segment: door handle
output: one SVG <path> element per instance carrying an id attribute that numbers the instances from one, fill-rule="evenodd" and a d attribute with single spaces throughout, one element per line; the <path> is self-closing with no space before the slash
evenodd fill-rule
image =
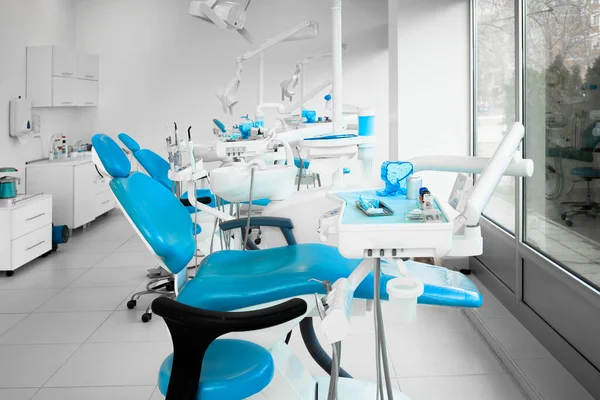
<path id="1" fill-rule="evenodd" d="M 62 104 L 67 105 L 73 104 L 73 102 L 62 102 Z"/>
<path id="2" fill-rule="evenodd" d="M 70 72 L 63 72 L 62 75 L 67 76 L 71 76 L 74 74 Z"/>
<path id="3" fill-rule="evenodd" d="M 45 241 L 42 241 L 34 245 L 27 248 L 26 247 L 26 251 L 32 250 L 33 249 L 45 243 Z"/>
<path id="4" fill-rule="evenodd" d="M 109 200 L 102 202 L 101 205 L 104 205 L 109 203 L 111 201 Z"/>

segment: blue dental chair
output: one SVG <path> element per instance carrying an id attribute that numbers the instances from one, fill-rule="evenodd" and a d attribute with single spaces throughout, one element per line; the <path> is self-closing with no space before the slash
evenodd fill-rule
<path id="1" fill-rule="evenodd" d="M 166 160 L 156 153 L 147 149 L 141 149 L 140 145 L 135 140 L 125 133 L 120 133 L 118 136 L 119 139 L 133 155 L 136 160 L 149 175 L 158 181 L 169 190 L 173 190 L 173 183 L 168 177 L 168 172 L 170 168 L 169 164 Z M 210 207 L 216 207 L 216 202 L 214 194 L 208 189 L 197 189 L 197 200 Z M 188 194 L 187 192 L 182 195 L 181 199 L 191 213 L 195 212 L 188 200 Z M 251 203 L 256 206 L 267 206 L 271 201 L 267 199 L 256 199 Z M 220 202 L 223 206 L 230 203 L 226 201 L 222 200 Z"/>
<path id="2" fill-rule="evenodd" d="M 245 398 L 259 392 L 268 385 L 273 375 L 272 360 L 266 350 L 244 341 L 212 341 L 227 332 L 266 328 L 301 317 L 306 313 L 306 304 L 301 300 L 287 300 L 298 296 L 316 293 L 326 294 L 322 284 L 307 280 L 311 278 L 334 281 L 342 277 L 347 277 L 362 260 L 343 259 L 336 248 L 320 244 L 296 244 L 293 234 L 293 224 L 287 219 L 259 217 L 251 218 L 251 226 L 275 226 L 280 228 L 288 243 L 286 247 L 254 251 L 220 251 L 206 257 L 194 279 L 188 282 L 185 278 L 186 265 L 193 259 L 195 248 L 192 222 L 184 206 L 165 188 L 155 180 L 141 173 L 129 174 L 129 161 L 123 152 L 113 151 L 115 143 L 104 135 L 99 135 L 94 145 L 99 154 L 111 154 L 103 159 L 103 165 L 114 178 L 110 184 L 113 193 L 138 233 L 165 267 L 174 273 L 177 299 L 159 298 L 152 305 L 154 312 L 164 317 L 171 333 L 174 345 L 174 354 L 165 360 L 160 370 L 159 387 L 168 400 L 217 399 Z M 425 282 L 425 291 L 418 303 L 459 307 L 478 307 L 482 304 L 481 296 L 472 282 L 460 274 L 437 267 L 410 264 L 411 271 Z M 361 283 L 355 294 L 356 298 L 373 299 L 373 273 Z M 238 313 L 230 311 L 277 301 L 287 301 L 273 309 L 260 310 L 253 313 Z M 220 225 L 223 230 L 244 229 L 247 219 L 224 222 Z M 387 300 L 385 285 L 393 276 L 383 273 L 380 297 Z"/>
<path id="3" fill-rule="evenodd" d="M 166 160 L 151 150 L 141 148 L 137 141 L 125 133 L 120 133 L 118 136 L 119 139 L 133 155 L 136 160 L 151 177 L 159 182 L 166 188 L 172 191 L 174 187 L 174 183 L 168 177 L 168 173 L 170 166 Z M 196 194 L 198 201 L 210 207 L 215 207 L 215 197 L 209 189 L 197 189 Z M 186 191 L 181 198 L 182 202 L 187 206 L 190 213 L 194 213 L 195 209 L 189 204 L 188 195 Z"/>

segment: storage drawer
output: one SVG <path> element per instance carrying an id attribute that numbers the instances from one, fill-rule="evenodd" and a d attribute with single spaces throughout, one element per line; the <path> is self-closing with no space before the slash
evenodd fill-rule
<path id="1" fill-rule="evenodd" d="M 97 212 L 97 216 L 101 215 L 115 208 L 116 202 L 113 194 L 111 190 L 109 190 L 99 194 L 95 196 L 95 205 Z"/>
<path id="2" fill-rule="evenodd" d="M 11 242 L 11 264 L 12 270 L 16 269 L 51 250 L 52 246 L 52 225 L 48 224 L 33 232 L 19 238 Z"/>
<path id="3" fill-rule="evenodd" d="M 52 223 L 52 199 L 49 198 L 45 200 L 36 202 L 13 210 L 11 214 L 11 241 L 32 232 L 44 226 Z"/>

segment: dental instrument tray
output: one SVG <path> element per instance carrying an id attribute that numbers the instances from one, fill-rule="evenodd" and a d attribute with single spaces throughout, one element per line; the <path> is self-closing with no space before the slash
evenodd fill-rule
<path id="1" fill-rule="evenodd" d="M 431 196 L 431 211 L 436 213 L 439 219 L 435 221 L 428 221 L 423 219 L 413 220 L 407 218 L 407 213 L 418 208 L 418 200 L 408 199 L 403 195 L 382 197 L 377 195 L 377 190 L 367 190 L 332 192 L 327 193 L 328 198 L 338 204 L 341 208 L 338 218 L 329 218 L 320 225 L 321 232 L 325 233 L 325 240 L 329 234 L 337 235 L 338 249 L 345 258 L 383 258 L 412 257 L 442 257 L 448 254 L 452 248 L 453 238 L 453 222 L 448 216 L 435 197 Z M 380 205 L 383 200 L 386 207 L 393 211 L 393 215 L 388 215 L 384 218 L 371 218 L 356 204 L 361 198 L 371 204 L 378 200 Z"/>
<path id="2" fill-rule="evenodd" d="M 363 212 L 366 216 L 371 217 L 375 217 L 390 216 L 394 215 L 394 211 L 390 208 L 383 202 L 379 200 L 379 207 L 375 208 L 375 210 L 383 210 L 375 213 L 374 212 L 370 212 L 364 207 L 360 201 L 361 200 L 357 200 L 356 203 L 357 208 Z"/>

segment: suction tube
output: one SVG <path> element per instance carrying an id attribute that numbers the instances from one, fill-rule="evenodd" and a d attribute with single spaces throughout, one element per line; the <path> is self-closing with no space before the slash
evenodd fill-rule
<path id="1" fill-rule="evenodd" d="M 300 331 L 306 348 L 311 356 L 315 361 L 327 374 L 331 375 L 332 366 L 333 362 L 331 357 L 324 350 L 319 342 L 314 330 L 313 321 L 313 317 L 305 317 L 300 323 Z M 352 376 L 341 367 L 339 370 L 339 377 L 352 379 Z"/>

